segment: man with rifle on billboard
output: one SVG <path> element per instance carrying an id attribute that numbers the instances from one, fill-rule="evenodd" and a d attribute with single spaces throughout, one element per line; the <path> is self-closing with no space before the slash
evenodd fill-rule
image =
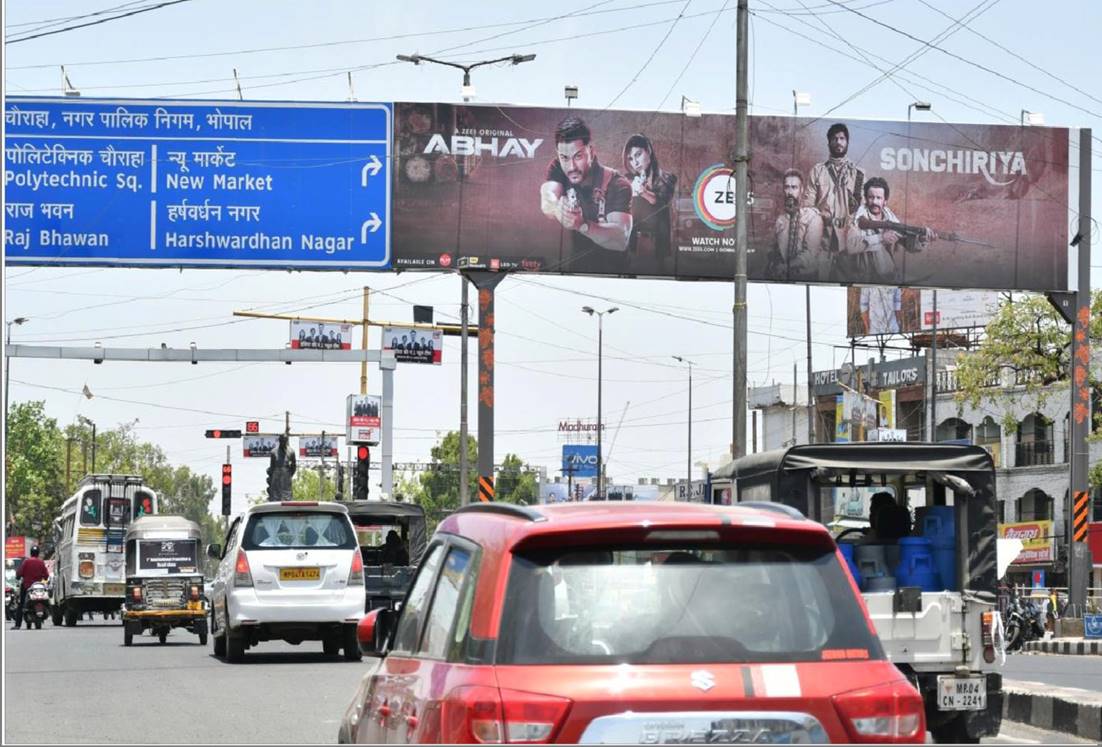
<path id="1" fill-rule="evenodd" d="M 854 277 L 844 278 L 873 284 L 896 285 L 904 282 L 903 267 L 895 261 L 895 251 L 901 246 L 908 252 L 919 252 L 931 242 L 939 239 L 947 241 L 982 245 L 986 243 L 963 237 L 955 233 L 938 231 L 926 226 L 909 225 L 901 222 L 887 204 L 890 197 L 889 185 L 882 177 L 872 177 L 863 185 L 864 203 L 854 215 L 847 240 L 847 254 L 855 259 Z"/>

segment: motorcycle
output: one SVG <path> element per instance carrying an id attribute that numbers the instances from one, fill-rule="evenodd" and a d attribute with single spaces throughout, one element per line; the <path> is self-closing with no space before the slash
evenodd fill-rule
<path id="1" fill-rule="evenodd" d="M 5 584 L 5 619 L 10 621 L 16 618 L 19 596 L 17 589 L 15 587 Z"/>
<path id="2" fill-rule="evenodd" d="M 45 582 L 40 581 L 34 583 L 28 588 L 23 613 L 23 618 L 29 630 L 33 622 L 35 629 L 41 629 L 45 621 L 49 616 L 49 592 Z"/>
<path id="3" fill-rule="evenodd" d="M 1006 638 L 1008 651 L 1015 651 L 1021 649 L 1025 642 L 1044 638 L 1045 632 L 1045 611 L 1031 599 L 1024 599 L 1016 596 L 1011 601 L 1006 614 Z"/>

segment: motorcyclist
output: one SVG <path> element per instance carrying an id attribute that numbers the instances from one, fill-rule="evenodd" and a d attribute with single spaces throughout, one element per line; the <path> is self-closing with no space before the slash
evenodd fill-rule
<path id="1" fill-rule="evenodd" d="M 39 546 L 32 546 L 29 557 L 24 561 L 16 572 L 17 579 L 21 579 L 19 604 L 17 608 L 13 629 L 20 629 L 23 617 L 23 611 L 26 600 L 27 592 L 31 585 L 39 581 L 46 582 L 50 576 L 46 565 L 39 557 Z"/>

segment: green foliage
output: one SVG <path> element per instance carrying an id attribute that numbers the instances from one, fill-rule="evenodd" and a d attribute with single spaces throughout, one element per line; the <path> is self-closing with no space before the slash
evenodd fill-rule
<path id="1" fill-rule="evenodd" d="M 531 505 L 538 502 L 538 483 L 536 474 L 515 454 L 507 454 L 496 477 L 495 492 L 498 501 Z"/>
<path id="2" fill-rule="evenodd" d="M 1088 475 L 1089 485 L 1092 487 L 1102 487 L 1102 461 L 1099 461 L 1090 466 Z"/>
<path id="3" fill-rule="evenodd" d="M 394 494 L 403 500 L 421 505 L 425 512 L 430 534 L 442 518 L 460 506 L 459 480 L 459 433 L 451 430 L 431 450 L 431 468 L 414 476 L 399 477 Z M 532 504 L 538 502 L 538 481 L 535 473 L 515 454 L 507 454 L 496 477 L 495 492 L 497 501 Z M 478 453 L 477 440 L 469 434 L 467 444 L 468 462 L 470 466 L 468 484 L 471 500 L 477 500 L 478 475 L 477 470 Z"/>
<path id="4" fill-rule="evenodd" d="M 1016 429 L 1015 407 L 1024 404 L 1030 409 L 1041 410 L 1050 396 L 1057 392 L 1067 393 L 1068 372 L 1072 329 L 1043 295 L 1023 294 L 1002 301 L 987 328 L 986 336 L 975 351 L 959 358 L 956 372 L 959 389 L 956 395 L 958 403 L 979 407 L 983 402 L 1002 409 L 1003 428 Z M 1102 340 L 1102 291 L 1094 290 L 1091 303 L 1090 345 L 1095 348 Z M 1004 374 L 1021 385 L 1010 390 L 994 384 L 1004 378 Z M 1093 374 L 1090 383 L 1097 384 Z"/>
<path id="5" fill-rule="evenodd" d="M 13 533 L 30 536 L 41 541 L 48 537 L 51 524 L 65 496 L 64 485 L 62 436 L 55 419 L 45 417 L 45 402 L 35 401 L 12 404 L 7 417 L 7 438 L 5 452 L 5 502 Z"/>
<path id="6" fill-rule="evenodd" d="M 5 498 L 16 534 L 25 534 L 44 540 L 61 505 L 73 492 L 85 473 L 92 471 L 92 432 L 89 425 L 71 425 L 61 430 L 54 419 L 45 417 L 45 402 L 34 401 L 13 404 L 8 415 L 8 437 L 5 456 L 6 491 Z M 196 474 L 189 467 L 171 465 L 161 447 L 138 438 L 131 423 L 97 432 L 95 442 L 95 472 L 139 475 L 160 497 L 160 513 L 182 515 L 200 525 L 204 544 L 221 541 L 223 531 L 220 520 L 211 515 L 212 502 L 219 493 L 212 476 Z M 66 482 L 66 466 L 70 477 Z"/>
<path id="7" fill-rule="evenodd" d="M 300 464 L 297 469 L 292 479 L 292 500 L 299 501 L 331 501 L 335 500 L 336 487 L 333 478 L 333 474 L 329 474 L 323 484 L 316 469 Z"/>

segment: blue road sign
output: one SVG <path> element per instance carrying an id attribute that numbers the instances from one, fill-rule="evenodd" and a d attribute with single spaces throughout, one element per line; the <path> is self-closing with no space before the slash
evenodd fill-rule
<path id="1" fill-rule="evenodd" d="M 566 475 L 576 478 L 581 477 L 597 477 L 597 470 L 598 454 L 596 445 L 584 444 L 564 444 L 562 448 L 562 472 Z"/>
<path id="2" fill-rule="evenodd" d="M 391 104 L 353 104 L 7 97 L 5 103 L 5 257 L 11 264 L 202 267 L 242 267 L 317 270 L 386 269 L 390 267 L 390 178 Z"/>

